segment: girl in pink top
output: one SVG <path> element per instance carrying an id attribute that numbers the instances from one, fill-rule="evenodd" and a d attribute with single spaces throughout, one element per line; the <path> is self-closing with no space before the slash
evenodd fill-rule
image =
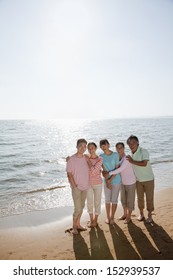
<path id="1" fill-rule="evenodd" d="M 120 161 L 120 167 L 117 169 L 110 172 L 109 171 L 109 175 L 115 175 L 120 173 L 122 181 L 121 192 L 121 202 L 124 210 L 124 214 L 118 219 L 122 220 L 125 220 L 125 223 L 129 223 L 131 220 L 131 214 L 134 209 L 135 195 L 136 181 L 136 177 L 135 177 L 132 165 L 126 158 L 126 156 L 124 150 L 124 143 L 120 142 L 116 144 L 116 149 L 119 155 Z"/>
<path id="2" fill-rule="evenodd" d="M 88 163 L 89 169 L 89 184 L 90 186 L 87 192 L 87 205 L 88 211 L 90 218 L 90 227 L 96 227 L 98 224 L 98 217 L 101 212 L 101 206 L 102 186 L 102 179 L 101 175 L 102 167 L 102 163 L 103 159 L 96 154 L 97 145 L 93 142 L 92 142 L 88 144 L 87 149 L 88 147 L 89 156 L 85 155 Z"/>

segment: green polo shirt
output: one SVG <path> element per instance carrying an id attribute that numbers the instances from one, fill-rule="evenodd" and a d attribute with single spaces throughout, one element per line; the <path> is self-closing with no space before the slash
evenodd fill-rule
<path id="1" fill-rule="evenodd" d="M 134 172 L 136 176 L 137 180 L 137 181 L 142 182 L 150 181 L 154 179 L 154 176 L 149 159 L 149 154 L 147 150 L 140 147 L 138 147 L 137 151 L 133 154 L 132 155 L 133 160 L 137 161 L 141 161 L 146 160 L 148 161 L 146 166 L 138 166 L 134 164 L 133 165 Z"/>

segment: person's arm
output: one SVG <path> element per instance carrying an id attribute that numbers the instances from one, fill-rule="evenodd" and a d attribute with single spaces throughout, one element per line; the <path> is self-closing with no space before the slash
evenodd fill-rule
<path id="1" fill-rule="evenodd" d="M 67 163 L 70 158 L 70 156 L 68 156 L 66 157 L 66 161 Z"/>
<path id="2" fill-rule="evenodd" d="M 77 184 L 76 184 L 73 176 L 71 172 L 67 172 L 67 174 L 68 180 L 71 186 L 73 187 L 77 187 Z"/>
<path id="3" fill-rule="evenodd" d="M 109 173 L 106 169 L 102 163 L 102 167 L 103 171 L 102 169 L 102 174 L 105 179 L 108 179 L 110 177 L 109 174 Z"/>
<path id="4" fill-rule="evenodd" d="M 100 157 L 97 162 L 93 165 L 92 164 L 90 160 L 91 166 L 91 170 L 90 168 L 91 174 L 93 174 L 93 175 L 98 173 L 98 171 L 100 171 L 102 167 L 102 160 Z"/>
<path id="5" fill-rule="evenodd" d="M 112 175 L 107 179 L 106 180 L 106 181 L 108 185 L 111 184 L 112 180 L 114 179 L 116 175 Z"/>
<path id="6" fill-rule="evenodd" d="M 108 180 L 108 178 L 106 175 L 108 174 L 109 177 L 109 174 L 103 164 L 102 163 L 102 167 L 103 169 L 102 174 L 106 181 L 106 187 L 110 189 L 112 189 L 112 188 L 110 184 L 113 179 L 115 176 L 112 175 Z M 112 180 L 109 181 L 110 178 Z"/>
<path id="7" fill-rule="evenodd" d="M 127 165 L 127 161 L 124 159 L 121 165 L 121 166 L 114 170 L 109 172 L 109 175 L 116 175 L 120 173 L 125 169 Z"/>
<path id="8" fill-rule="evenodd" d="M 88 155 L 86 154 L 84 155 L 87 162 L 89 168 L 91 169 L 92 168 L 92 164 L 90 160 Z"/>
<path id="9" fill-rule="evenodd" d="M 133 160 L 131 156 L 129 154 L 126 158 L 130 163 L 138 166 L 145 167 L 147 165 L 148 161 L 147 159 L 141 161 L 137 161 Z"/>

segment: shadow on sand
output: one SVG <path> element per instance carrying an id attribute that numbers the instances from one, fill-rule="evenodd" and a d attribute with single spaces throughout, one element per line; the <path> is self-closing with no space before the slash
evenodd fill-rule
<path id="1" fill-rule="evenodd" d="M 145 226 L 150 235 L 158 249 L 160 251 L 160 255 L 161 259 L 166 260 L 173 260 L 173 241 L 172 239 L 164 229 L 162 226 L 160 226 L 154 222 L 151 224 L 145 224 Z"/>
<path id="2" fill-rule="evenodd" d="M 112 225 L 109 225 L 109 227 L 113 242 L 114 246 L 115 253 L 118 260 L 137 260 L 141 259 L 140 257 L 128 240 L 126 236 L 120 227 L 116 224 Z"/>
<path id="3" fill-rule="evenodd" d="M 77 235 L 73 235 L 73 247 L 75 255 L 75 259 L 78 260 L 112 260 L 114 259 L 111 253 L 103 231 L 98 225 L 97 228 L 91 228 L 90 233 L 89 231 L 90 243 L 90 248 L 88 248 L 87 244 L 84 239 L 81 235 L 80 233 Z"/>
<path id="4" fill-rule="evenodd" d="M 89 231 L 90 236 L 91 252 L 91 259 L 96 260 L 112 260 L 114 259 L 112 255 L 105 237 L 103 230 L 98 226 L 95 228 L 91 228 L 90 233 Z"/>
<path id="5" fill-rule="evenodd" d="M 161 256 L 160 251 L 155 248 L 150 241 L 141 228 L 137 226 L 133 223 L 132 222 L 128 224 L 128 227 L 129 233 L 133 241 L 138 252 L 143 260 L 153 260 L 162 259 Z"/>
<path id="6" fill-rule="evenodd" d="M 89 250 L 86 243 L 84 239 L 81 235 L 80 233 L 76 235 L 73 235 L 73 248 L 75 255 L 75 259 L 78 260 L 90 260 L 91 258 L 89 251 Z"/>

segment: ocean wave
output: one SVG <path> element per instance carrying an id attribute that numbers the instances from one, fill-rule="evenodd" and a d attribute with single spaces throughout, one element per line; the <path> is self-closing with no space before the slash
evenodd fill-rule
<path id="1" fill-rule="evenodd" d="M 27 181 L 28 180 L 21 178 L 23 179 L 19 178 L 10 178 L 8 179 L 2 180 L 1 179 L 0 184 L 9 183 L 23 182 Z"/>
<path id="2" fill-rule="evenodd" d="M 151 164 L 153 165 L 163 163 L 172 163 L 173 161 L 172 159 L 168 160 L 157 160 L 152 162 Z"/>
<path id="3" fill-rule="evenodd" d="M 0 142 L 0 146 L 6 146 L 15 145 L 19 145 L 23 143 L 21 142 L 16 142 L 18 143 L 14 142 L 8 142 L 10 143 L 4 142 L 6 143 Z"/>
<path id="4" fill-rule="evenodd" d="M 5 155 L 1 155 L 2 158 L 6 158 L 19 156 L 19 154 L 9 154 Z"/>
<path id="5" fill-rule="evenodd" d="M 21 195 L 26 194 L 30 194 L 34 193 L 47 191 L 51 191 L 57 189 L 64 188 L 67 186 L 59 186 L 55 185 L 57 186 L 53 185 L 55 186 L 51 186 L 44 188 L 42 188 L 34 190 L 24 192 L 20 192 L 17 194 L 23 194 Z"/>
<path id="6" fill-rule="evenodd" d="M 51 160 L 45 160 L 42 162 L 49 163 L 58 163 L 58 160 L 57 159 L 53 159 Z"/>
<path id="7" fill-rule="evenodd" d="M 16 171 L 12 168 L 10 167 L 3 167 L 1 168 L 0 169 L 1 172 L 7 171 L 10 172 Z"/>
<path id="8" fill-rule="evenodd" d="M 37 164 L 33 162 L 27 162 L 29 163 L 25 163 L 13 164 L 13 167 L 18 168 L 22 168 L 28 166 L 34 166 Z"/>

